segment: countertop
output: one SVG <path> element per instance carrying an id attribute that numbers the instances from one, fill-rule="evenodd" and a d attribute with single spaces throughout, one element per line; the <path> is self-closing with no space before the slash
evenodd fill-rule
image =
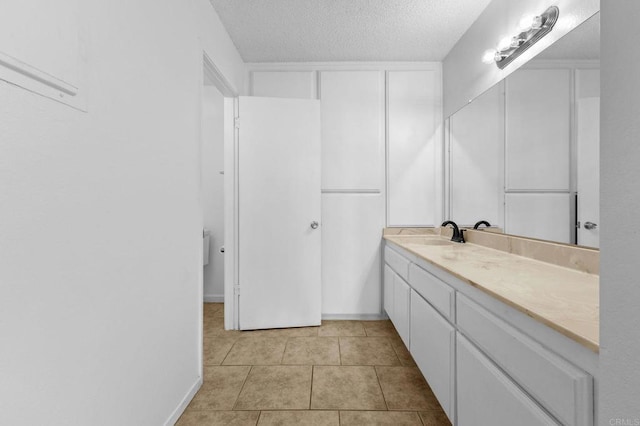
<path id="1" fill-rule="evenodd" d="M 413 237 L 405 235 L 384 235 L 385 239 L 391 242 L 492 296 L 530 316 L 594 351 L 599 352 L 599 277 L 600 276 L 471 243 L 443 245 L 422 245 L 409 242 Z M 444 240 L 444 237 L 432 236 Z"/>

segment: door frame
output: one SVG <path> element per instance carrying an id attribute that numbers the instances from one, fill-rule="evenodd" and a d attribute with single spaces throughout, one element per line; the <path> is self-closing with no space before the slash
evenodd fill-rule
<path id="1" fill-rule="evenodd" d="M 238 198 L 237 193 L 238 172 L 237 161 L 237 133 L 235 127 L 235 119 L 237 115 L 237 98 L 239 94 L 232 84 L 224 75 L 203 48 L 202 51 L 203 75 L 203 83 L 215 86 L 224 97 L 224 215 L 225 219 L 224 228 L 224 245 L 225 249 L 224 262 L 224 319 L 225 329 L 238 329 L 238 323 L 237 308 L 238 298 L 236 293 L 238 272 L 237 239 L 238 232 L 237 207 Z"/>

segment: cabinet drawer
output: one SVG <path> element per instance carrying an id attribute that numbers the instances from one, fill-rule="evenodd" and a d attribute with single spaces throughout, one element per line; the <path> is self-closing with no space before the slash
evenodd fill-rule
<path id="1" fill-rule="evenodd" d="M 408 280 L 409 268 L 410 261 L 392 249 L 385 245 L 384 258 L 385 262 L 399 275 L 405 280 Z"/>
<path id="2" fill-rule="evenodd" d="M 546 349 L 541 345 L 465 297 L 458 295 L 456 311 L 458 328 L 485 352 L 500 367 L 543 406 L 565 425 L 593 425 L 593 384 L 591 376 Z"/>
<path id="3" fill-rule="evenodd" d="M 466 339 L 457 332 L 456 336 L 457 398 L 457 426 L 476 426 L 480 425 L 507 426 L 517 425 L 523 426 L 560 425 L 556 421 L 541 409 L 537 403 L 524 392 L 503 373 L 483 354 Z"/>
<path id="4" fill-rule="evenodd" d="M 409 282 L 412 287 L 445 317 L 453 323 L 455 300 L 455 290 L 428 272 L 424 270 L 415 264 L 411 264 L 409 268 Z"/>

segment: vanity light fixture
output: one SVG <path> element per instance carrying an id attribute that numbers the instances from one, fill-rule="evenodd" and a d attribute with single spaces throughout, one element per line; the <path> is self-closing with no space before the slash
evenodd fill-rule
<path id="1" fill-rule="evenodd" d="M 551 31 L 557 21 L 559 14 L 559 8 L 556 6 L 550 6 L 543 14 L 532 17 L 524 17 L 520 22 L 518 26 L 518 34 L 512 37 L 504 37 L 498 44 L 496 49 L 485 51 L 482 59 L 484 63 L 490 63 L 495 62 L 499 69 L 503 69 L 526 50 Z"/>

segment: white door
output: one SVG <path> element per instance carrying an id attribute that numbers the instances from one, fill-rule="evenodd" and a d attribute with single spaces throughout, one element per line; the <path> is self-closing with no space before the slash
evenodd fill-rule
<path id="1" fill-rule="evenodd" d="M 599 109 L 600 97 L 578 99 L 577 104 L 577 119 L 578 123 L 577 138 L 577 166 L 578 220 L 579 224 L 577 244 L 585 246 L 599 247 L 599 150 L 600 118 Z"/>
<path id="2" fill-rule="evenodd" d="M 241 330 L 321 325 L 321 234 L 320 229 L 321 199 L 320 102 L 316 100 L 283 99 L 252 97 L 239 97 L 238 195 L 239 223 L 239 325 Z"/>

